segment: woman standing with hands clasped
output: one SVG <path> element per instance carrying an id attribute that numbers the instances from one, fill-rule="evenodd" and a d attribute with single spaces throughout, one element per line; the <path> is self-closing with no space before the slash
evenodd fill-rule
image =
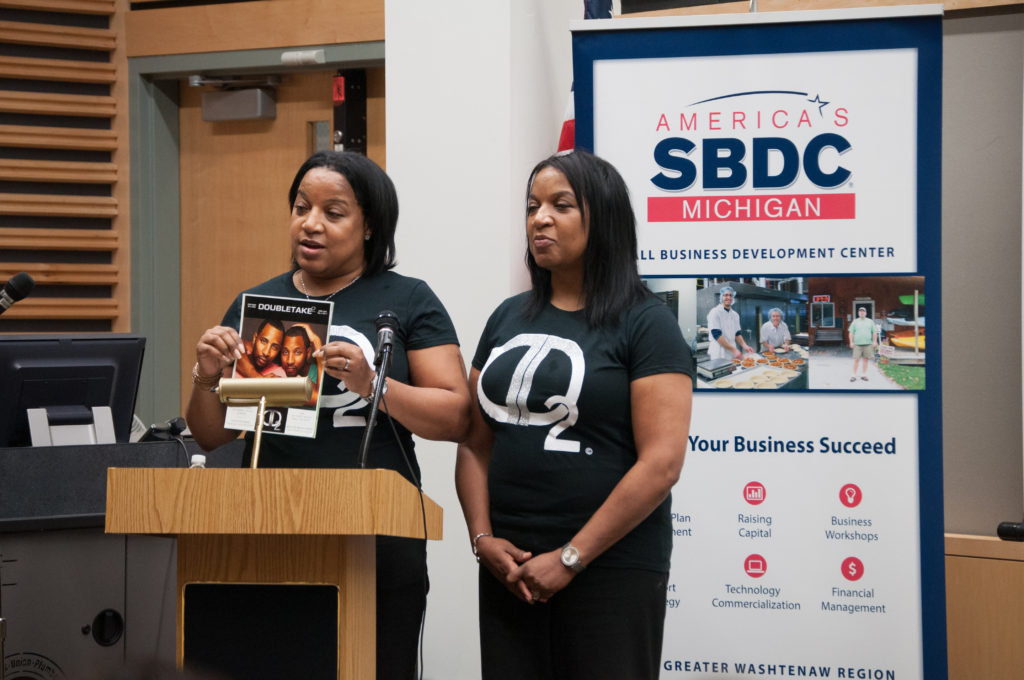
<path id="1" fill-rule="evenodd" d="M 483 679 L 611 678 L 635 680 L 658 677 L 671 544 L 670 491 L 681 471 L 689 426 L 694 365 L 692 355 L 670 310 L 644 287 L 637 271 L 635 222 L 624 181 L 610 164 L 588 153 L 576 151 L 546 159 L 536 166 L 529 179 L 526 212 L 527 259 L 533 289 L 504 301 L 488 320 L 472 363 L 470 390 L 474 403 L 469 437 L 458 449 L 456 484 L 478 562 Z"/>
<path id="2" fill-rule="evenodd" d="M 468 425 L 469 401 L 464 368 L 453 323 L 439 300 L 424 282 L 393 273 L 398 204 L 394 185 L 381 168 L 361 154 L 331 151 L 314 154 L 298 169 L 289 192 L 292 269 L 245 292 L 273 296 L 334 301 L 328 339 L 311 355 L 324 365 L 326 375 L 320 388 L 320 407 L 315 438 L 278 435 L 262 437 L 260 467 L 356 467 L 375 372 L 372 365 L 376 337 L 375 320 L 381 310 L 393 310 L 401 323 L 394 339 L 392 362 L 381 407 L 395 422 L 391 429 L 381 417 L 368 457 L 370 467 L 394 469 L 418 485 L 419 471 L 413 451 L 412 433 L 428 439 L 456 441 L 464 437 Z M 418 635 L 426 597 L 426 561 L 424 540 L 377 537 L 377 678 L 415 678 Z M 219 324 L 203 333 L 197 344 L 194 384 L 186 416 L 195 440 L 206 450 L 231 442 L 239 433 L 224 428 L 225 408 L 210 388 L 223 376 L 230 376 L 232 363 L 246 353 L 237 331 L 243 301 L 239 294 Z"/>

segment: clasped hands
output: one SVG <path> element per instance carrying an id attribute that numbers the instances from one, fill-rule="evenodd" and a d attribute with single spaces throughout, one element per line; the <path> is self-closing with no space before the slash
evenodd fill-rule
<path id="1" fill-rule="evenodd" d="M 482 564 L 514 595 L 528 604 L 545 603 L 558 592 L 567 586 L 576 574 L 561 563 L 561 550 L 546 552 L 535 556 L 531 553 L 520 549 L 506 539 L 487 536 L 480 539 L 477 546 L 477 554 Z"/>

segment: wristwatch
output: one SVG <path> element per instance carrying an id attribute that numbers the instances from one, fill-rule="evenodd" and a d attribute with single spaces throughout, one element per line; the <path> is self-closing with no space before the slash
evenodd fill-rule
<path id="1" fill-rule="evenodd" d="M 574 546 L 568 543 L 562 547 L 560 559 L 563 565 L 576 573 L 582 572 L 585 567 L 580 558 L 579 550 Z"/>

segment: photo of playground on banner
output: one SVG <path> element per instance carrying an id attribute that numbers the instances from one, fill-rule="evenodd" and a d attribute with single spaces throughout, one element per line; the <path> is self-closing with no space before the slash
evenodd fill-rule
<path id="1" fill-rule="evenodd" d="M 704 390 L 788 390 L 877 391 L 924 390 L 926 382 L 925 309 L 925 280 L 923 276 L 903 276 L 753 277 L 644 278 L 645 285 L 670 307 L 697 361 L 697 388 Z"/>

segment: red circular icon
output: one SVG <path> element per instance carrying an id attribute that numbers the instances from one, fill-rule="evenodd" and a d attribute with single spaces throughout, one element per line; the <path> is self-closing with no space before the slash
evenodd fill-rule
<path id="1" fill-rule="evenodd" d="M 848 581 L 857 581 L 863 576 L 864 570 L 863 562 L 855 557 L 848 557 L 842 562 L 841 569 L 842 574 Z"/>
<path id="2" fill-rule="evenodd" d="M 766 570 L 766 562 L 763 556 L 756 554 L 751 554 L 745 559 L 744 568 L 748 576 L 755 578 L 759 578 L 765 574 Z"/>
<path id="3" fill-rule="evenodd" d="M 839 501 L 845 506 L 851 508 L 858 506 L 863 498 L 863 494 L 860 488 L 855 484 L 850 483 L 843 486 L 839 492 Z"/>
<path id="4" fill-rule="evenodd" d="M 757 505 L 763 503 L 766 497 L 766 490 L 764 485 L 757 481 L 753 481 L 746 484 L 744 488 L 744 499 L 748 504 Z"/>

